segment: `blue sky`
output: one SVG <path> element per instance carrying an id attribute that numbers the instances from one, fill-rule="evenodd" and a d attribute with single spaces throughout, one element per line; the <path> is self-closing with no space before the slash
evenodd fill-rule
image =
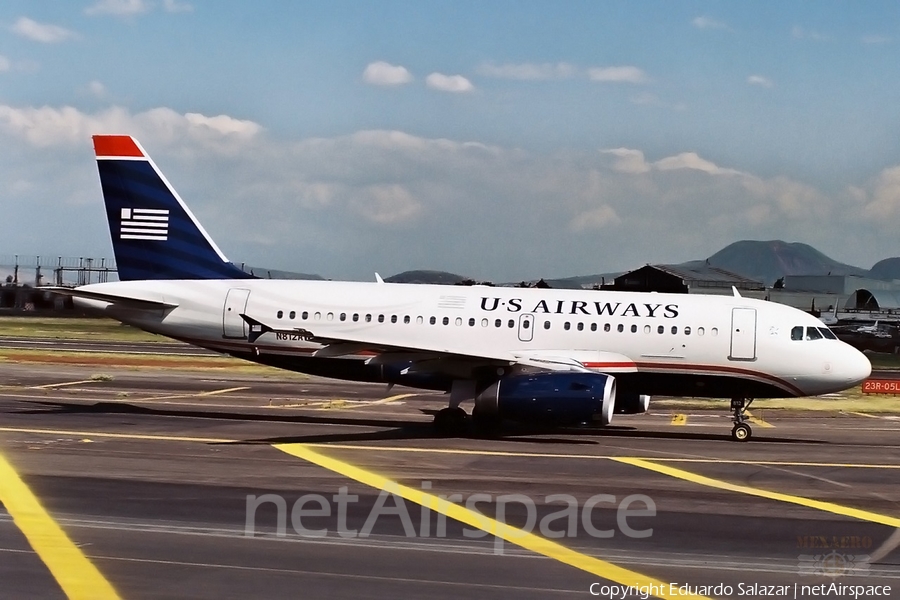
<path id="1" fill-rule="evenodd" d="M 130 133 L 138 137 L 232 260 L 342 278 L 368 278 L 374 269 L 388 274 L 409 268 L 439 268 L 495 280 L 591 273 L 705 257 L 737 239 L 780 239 L 810 243 L 838 260 L 865 266 L 900 251 L 900 5 L 894 2 L 271 2 L 88 0 L 81 2 L 5 2 L 0 8 L 0 205 L 8 218 L 0 220 L 0 253 L 111 256 L 89 142 L 91 133 Z"/>

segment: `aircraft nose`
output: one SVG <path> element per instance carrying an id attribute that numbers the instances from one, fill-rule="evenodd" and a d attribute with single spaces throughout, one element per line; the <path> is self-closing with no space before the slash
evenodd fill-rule
<path id="1" fill-rule="evenodd" d="M 870 376 L 872 371 L 871 364 L 866 355 L 851 346 L 847 345 L 841 359 L 840 370 L 840 375 L 851 385 L 859 384 Z"/>

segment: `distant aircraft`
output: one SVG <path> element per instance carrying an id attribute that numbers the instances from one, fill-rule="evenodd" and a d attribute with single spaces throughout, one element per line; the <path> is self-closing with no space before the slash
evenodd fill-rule
<path id="1" fill-rule="evenodd" d="M 229 262 L 137 141 L 128 136 L 97 135 L 93 139 L 120 281 L 87 285 L 59 292 L 74 296 L 77 302 L 135 327 L 265 365 L 344 380 L 388 383 L 449 392 L 449 405 L 436 414 L 435 425 L 444 433 L 461 431 L 471 421 L 478 430 L 495 431 L 502 419 L 539 423 L 610 423 L 615 413 L 645 413 L 652 395 L 731 398 L 734 440 L 745 441 L 752 435 L 744 413 L 753 398 L 806 396 L 838 391 L 857 385 L 871 373 L 870 363 L 863 354 L 841 341 L 818 319 L 786 305 L 733 296 L 398 284 L 349 282 L 256 279 Z M 473 401 L 471 416 L 460 406 Z"/>

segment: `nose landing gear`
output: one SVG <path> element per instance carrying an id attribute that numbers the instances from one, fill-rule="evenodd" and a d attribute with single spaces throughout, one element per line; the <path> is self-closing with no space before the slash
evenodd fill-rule
<path id="1" fill-rule="evenodd" d="M 753 402 L 752 398 L 737 397 L 731 399 L 731 407 L 733 414 L 733 420 L 734 426 L 732 430 L 732 439 L 736 441 L 743 442 L 748 441 L 752 435 L 752 430 L 745 415 L 746 411 Z"/>

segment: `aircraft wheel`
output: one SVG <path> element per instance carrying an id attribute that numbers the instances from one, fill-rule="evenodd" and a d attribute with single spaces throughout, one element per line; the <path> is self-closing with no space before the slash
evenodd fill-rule
<path id="1" fill-rule="evenodd" d="M 492 437 L 497 436 L 500 430 L 501 420 L 496 414 L 484 414 L 476 407 L 472 412 L 472 416 L 473 428 L 476 435 L 484 437 Z"/>
<path id="2" fill-rule="evenodd" d="M 736 424 L 732 430 L 732 438 L 736 441 L 743 442 L 747 441 L 751 438 L 752 432 L 751 428 L 748 424 L 744 423 Z"/>
<path id="3" fill-rule="evenodd" d="M 448 407 L 441 410 L 435 415 L 434 422 L 434 426 L 437 432 L 442 435 L 458 435 L 466 430 L 468 422 L 469 416 L 462 408 L 456 407 L 457 408 Z"/>

